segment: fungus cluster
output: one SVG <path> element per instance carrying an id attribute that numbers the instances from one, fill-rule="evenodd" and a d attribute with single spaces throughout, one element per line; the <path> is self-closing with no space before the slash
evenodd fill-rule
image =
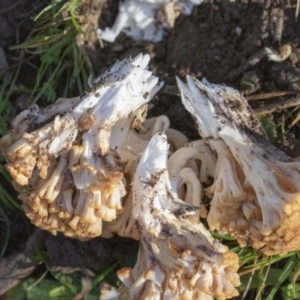
<path id="1" fill-rule="evenodd" d="M 126 192 L 126 187 L 129 183 L 124 175 L 136 161 L 136 157 L 143 151 L 153 132 L 163 130 L 160 126 L 161 120 L 153 120 L 147 129 L 140 130 L 144 119 L 143 115 L 147 104 L 159 89 L 158 78 L 154 77 L 147 69 L 149 57 L 140 55 L 133 59 L 129 58 L 117 63 L 96 79 L 90 81 L 91 91 L 80 97 L 73 99 L 60 99 L 54 104 L 41 111 L 36 105 L 18 115 L 13 122 L 13 128 L 10 133 L 2 138 L 0 142 L 0 148 L 8 163 L 6 167 L 13 179 L 15 188 L 20 194 L 25 212 L 33 224 L 54 234 L 58 231 L 64 232 L 65 235 L 77 238 L 89 238 L 101 235 L 103 230 L 103 222 L 109 222 L 116 218 L 117 214 L 122 208 L 122 199 Z"/>
<path id="2" fill-rule="evenodd" d="M 192 11 L 193 6 L 201 4 L 203 0 L 177 0 L 173 1 L 163 0 L 126 0 L 124 1 L 120 1 L 119 6 L 119 12 L 112 28 L 107 28 L 103 30 L 98 29 L 98 36 L 102 39 L 109 42 L 114 42 L 117 37 L 122 31 L 137 41 L 144 40 L 156 43 L 161 41 L 165 36 L 174 26 L 176 18 L 182 13 L 186 15 L 190 15 Z"/>
<path id="3" fill-rule="evenodd" d="M 244 98 L 236 90 L 187 77 L 187 86 L 178 79 L 183 104 L 195 120 L 202 139 L 190 142 L 183 134 L 171 128 L 169 119 L 165 116 L 147 119 L 147 105 L 162 86 L 147 68 L 149 55 L 140 55 L 133 59 L 127 58 L 115 64 L 101 75 L 88 83 L 92 90 L 80 97 L 60 100 L 41 111 L 36 104 L 21 113 L 12 121 L 12 128 L 8 134 L 0 139 L 0 149 L 7 162 L 6 167 L 12 178 L 25 212 L 33 224 L 54 234 L 61 232 L 73 238 L 87 239 L 101 235 L 108 238 L 114 233 L 141 241 L 136 265 L 132 269 L 124 268 L 117 272 L 122 284 L 120 291 L 120 299 L 214 299 L 222 300 L 236 296 L 239 279 L 237 274 L 238 257 L 218 241 L 203 224 L 201 219 L 206 219 L 210 229 L 229 233 L 236 238 L 241 246 L 250 245 L 268 255 L 282 254 L 300 249 L 300 164 L 268 143 L 265 133 Z"/>
<path id="4" fill-rule="evenodd" d="M 300 229 L 299 225 L 300 199 L 300 163 L 294 160 L 273 146 L 269 144 L 261 126 L 248 105 L 246 100 L 236 90 L 223 86 L 211 84 L 204 80 L 200 81 L 187 77 L 187 86 L 178 80 L 184 106 L 194 116 L 200 134 L 215 153 L 217 158 L 213 185 L 207 189 L 207 193 L 212 199 L 209 213 L 207 218 L 210 229 L 228 232 L 235 236 L 242 247 L 248 243 L 257 249 L 261 248 L 264 253 L 268 255 L 278 254 L 283 255 L 290 251 L 300 250 Z"/>
<path id="5" fill-rule="evenodd" d="M 215 297 L 220 300 L 239 295 L 235 287 L 240 284 L 237 270 L 239 266 L 238 257 L 235 253 L 231 252 L 217 240 L 213 239 L 210 233 L 202 224 L 194 225 L 189 221 L 188 216 L 193 215 L 198 208 L 182 201 L 172 190 L 167 167 L 168 144 L 166 136 L 157 133 L 152 138 L 145 151 L 136 170 L 133 182 L 133 205 L 132 214 L 140 235 L 140 247 L 136 264 L 133 269 L 126 268 L 119 270 L 117 274 L 123 285 L 120 289 L 120 299 L 211 299 Z"/>

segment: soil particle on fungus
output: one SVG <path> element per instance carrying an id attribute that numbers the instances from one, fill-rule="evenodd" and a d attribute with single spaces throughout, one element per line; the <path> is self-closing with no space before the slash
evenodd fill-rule
<path id="1" fill-rule="evenodd" d="M 257 91 L 261 89 L 261 85 L 262 75 L 257 71 L 253 70 L 244 73 L 240 82 L 240 87 L 241 91 L 244 91 L 244 94 L 247 95 L 252 94 Z"/>

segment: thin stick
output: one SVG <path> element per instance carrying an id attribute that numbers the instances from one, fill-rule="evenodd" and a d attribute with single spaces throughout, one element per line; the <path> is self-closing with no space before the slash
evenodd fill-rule
<path id="1" fill-rule="evenodd" d="M 32 284 L 28 287 L 27 286 L 27 291 L 31 290 L 31 289 L 42 281 L 48 273 L 49 271 L 49 269 L 48 269 L 39 277 L 41 278 L 39 278 Z"/>
<path id="2" fill-rule="evenodd" d="M 280 43 L 281 41 L 283 29 L 284 21 L 284 11 L 281 9 L 280 8 L 278 15 L 278 20 L 276 26 L 274 39 Z"/>
<path id="3" fill-rule="evenodd" d="M 300 92 L 298 91 L 282 91 L 280 92 L 274 92 L 259 94 L 255 95 L 247 96 L 244 98 L 249 101 L 258 100 L 262 100 L 267 99 L 284 96 L 288 95 L 299 94 Z"/>
<path id="4" fill-rule="evenodd" d="M 278 102 L 267 105 L 263 106 L 265 107 L 257 108 L 253 109 L 256 115 L 268 114 L 272 113 L 276 111 L 280 111 L 284 109 L 300 105 L 300 97 L 297 97 L 292 99 L 279 101 Z"/>
<path id="5" fill-rule="evenodd" d="M 246 275 L 244 274 L 252 273 L 252 272 L 257 270 L 262 268 L 260 267 L 262 266 L 258 266 L 254 267 L 250 269 L 239 272 L 238 273 L 239 276 Z"/>
<path id="6" fill-rule="evenodd" d="M 229 73 L 227 77 L 227 78 L 232 80 L 236 78 L 241 74 L 251 68 L 257 64 L 263 59 L 265 55 L 265 50 L 263 49 L 261 49 L 256 52 L 245 62 L 237 68 Z"/>
<path id="7" fill-rule="evenodd" d="M 249 279 L 245 290 L 242 296 L 241 300 L 244 300 L 250 288 L 252 281 L 254 277 L 254 275 L 256 270 L 253 269 L 251 273 L 251 275 Z M 255 265 L 257 262 L 257 258 L 256 256 L 254 263 Z"/>
<path id="8" fill-rule="evenodd" d="M 255 300 L 258 300 L 259 296 L 264 288 L 265 287 L 265 283 L 269 272 L 270 270 L 271 264 L 269 264 L 267 268 L 267 270 L 262 283 L 256 296 Z"/>
<path id="9" fill-rule="evenodd" d="M 295 13 L 295 21 L 297 24 L 298 19 L 300 4 L 300 0 L 297 0 L 297 3 Z"/>
<path id="10" fill-rule="evenodd" d="M 299 122 L 300 118 L 300 112 L 299 110 L 296 116 L 290 125 L 289 128 L 291 128 L 296 124 Z"/>

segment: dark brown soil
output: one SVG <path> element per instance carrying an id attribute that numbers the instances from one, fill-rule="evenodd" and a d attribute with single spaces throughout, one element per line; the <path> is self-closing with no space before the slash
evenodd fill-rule
<path id="1" fill-rule="evenodd" d="M 244 92 L 245 96 L 284 91 L 300 91 L 300 20 L 295 21 L 295 1 L 287 0 L 230 0 L 211 1 L 194 8 L 192 16 L 181 16 L 177 19 L 175 27 L 166 39 L 161 43 L 135 42 L 121 33 L 114 44 L 104 43 L 105 47 L 101 49 L 96 38 L 95 29 L 98 22 L 101 28 L 112 25 L 118 10 L 118 0 L 101 1 L 90 0 L 85 2 L 82 12 L 89 21 L 86 26 L 86 47 L 95 69 L 98 73 L 116 61 L 130 55 L 134 56 L 141 52 L 150 54 L 152 58 L 150 69 L 165 82 L 165 86 L 158 97 L 153 101 L 153 105 L 149 112 L 151 116 L 165 114 L 170 118 L 172 126 L 186 134 L 191 139 L 198 139 L 198 134 L 188 113 L 183 109 L 175 82 L 175 75 L 182 77 L 188 74 L 201 78 L 206 77 L 210 82 L 225 84 L 232 86 Z M 48 251 L 49 263 L 52 267 L 87 268 L 99 270 L 107 263 L 114 261 L 122 255 L 128 255 L 132 249 L 136 249 L 136 244 L 124 243 L 124 249 L 116 248 L 120 240 L 114 240 L 105 243 L 111 253 L 111 260 L 108 252 L 104 249 L 102 239 L 86 242 L 73 241 L 62 236 L 48 237 L 43 248 Z M 21 1 L 13 7 L 10 0 L 1 0 L 0 5 L 0 46 L 4 51 L 4 55 L 0 54 L 0 78 L 16 65 L 16 53 L 9 51 L 8 47 L 24 41 L 33 26 L 32 18 L 48 1 Z M 290 126 L 298 112 L 298 107 L 272 113 L 271 118 L 277 127 L 273 131 L 274 140 L 282 148 L 294 156 L 298 156 L 300 133 L 298 125 Z M 5 256 L 21 251 L 34 229 L 21 213 L 9 213 L 9 218 L 12 224 L 9 243 Z M 264 53 L 264 47 L 272 47 L 277 50 L 283 45 L 288 43 L 292 45 L 292 53 L 288 59 L 282 62 L 269 62 Z M 18 84 L 22 84 L 30 88 L 37 72 L 26 62 L 23 67 Z M 299 97 L 295 94 L 249 102 L 253 108 L 264 107 L 269 104 Z M 0 246 L 6 233 L 6 225 L 0 221 Z M 93 257 L 104 257 L 101 263 L 93 264 L 87 257 L 86 252 Z M 284 21 L 282 34 L 278 33 L 278 21 L 283 15 Z"/>
<path id="2" fill-rule="evenodd" d="M 151 70 L 165 82 L 165 87 L 161 93 L 150 114 L 156 115 L 163 113 L 170 117 L 172 126 L 187 134 L 191 138 L 195 138 L 197 134 L 187 112 L 183 111 L 175 81 L 175 76 L 183 77 L 188 74 L 200 78 L 204 77 L 212 82 L 226 84 L 243 91 L 246 96 L 281 91 L 300 91 L 300 52 L 299 45 L 300 33 L 300 21 L 295 23 L 295 6 L 287 0 L 248 0 L 233 1 L 223 0 L 221 1 L 212 1 L 194 8 L 192 16 L 181 16 L 177 19 L 175 27 L 169 35 L 163 42 L 156 44 L 145 42 L 135 42 L 128 38 L 125 34 L 121 34 L 113 44 L 105 43 L 105 48 L 97 50 L 97 55 L 93 56 L 94 65 L 101 67 L 107 67 L 115 61 L 129 55 L 134 56 L 141 52 L 150 54 L 152 58 L 151 65 Z M 275 50 L 279 50 L 280 46 L 286 44 L 291 44 L 293 49 L 290 58 L 282 62 L 275 62 L 269 61 L 264 53 L 264 47 L 271 47 Z M 101 28 L 112 25 L 116 14 L 116 1 L 112 0 L 105 3 L 99 24 Z M 286 130 L 293 134 L 299 139 L 300 133 L 297 126 L 289 127 L 296 113 L 289 118 L 282 117 L 282 113 L 275 113 L 274 117 L 279 125 L 285 126 Z M 296 96 L 296 94 L 292 96 L 249 102 L 254 108 L 259 107 Z M 283 15 L 284 26 L 280 36 L 277 32 L 279 18 Z"/>

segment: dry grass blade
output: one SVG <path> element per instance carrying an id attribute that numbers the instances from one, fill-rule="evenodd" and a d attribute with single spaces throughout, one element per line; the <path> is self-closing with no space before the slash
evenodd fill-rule
<path id="1" fill-rule="evenodd" d="M 300 97 L 296 97 L 296 98 L 286 100 L 282 100 L 268 105 L 264 105 L 263 107 L 253 109 L 256 115 L 268 114 L 285 109 L 296 106 L 300 105 Z"/>
<path id="2" fill-rule="evenodd" d="M 296 116 L 292 122 L 289 127 L 291 128 L 295 125 L 297 124 L 300 119 L 300 112 L 299 110 Z"/>
<path id="3" fill-rule="evenodd" d="M 267 267 L 267 269 L 262 283 L 259 289 L 258 290 L 255 300 L 258 300 L 265 286 L 266 279 L 270 270 L 271 265 L 270 263 Z"/>
<path id="4" fill-rule="evenodd" d="M 295 13 L 295 22 L 297 23 L 299 12 L 300 4 L 300 0 L 297 0 L 296 8 Z"/>
<path id="5" fill-rule="evenodd" d="M 268 99 L 278 97 L 289 95 L 299 94 L 299 92 L 297 91 L 283 91 L 279 92 L 275 92 L 265 93 L 249 96 L 244 97 L 249 101 L 258 100 Z"/>
<path id="6" fill-rule="evenodd" d="M 9 50 L 22 49 L 36 48 L 41 47 L 46 45 L 51 44 L 57 41 L 58 41 L 68 34 L 73 28 L 74 27 L 70 25 L 62 32 L 58 34 L 49 35 L 49 36 L 37 39 L 32 41 L 27 44 L 26 43 L 20 46 L 20 45 L 10 47 Z"/>
<path id="7" fill-rule="evenodd" d="M 245 300 L 246 297 L 250 288 L 251 284 L 255 274 L 255 270 L 252 270 L 251 275 L 248 282 L 243 294 L 241 300 Z M 254 263 L 256 263 L 258 258 L 255 258 Z"/>
<path id="8" fill-rule="evenodd" d="M 261 266 L 257 266 L 250 269 L 247 269 L 240 272 L 238 272 L 239 276 L 243 276 L 243 275 L 251 273 L 256 271 L 257 270 L 261 269 Z"/>

